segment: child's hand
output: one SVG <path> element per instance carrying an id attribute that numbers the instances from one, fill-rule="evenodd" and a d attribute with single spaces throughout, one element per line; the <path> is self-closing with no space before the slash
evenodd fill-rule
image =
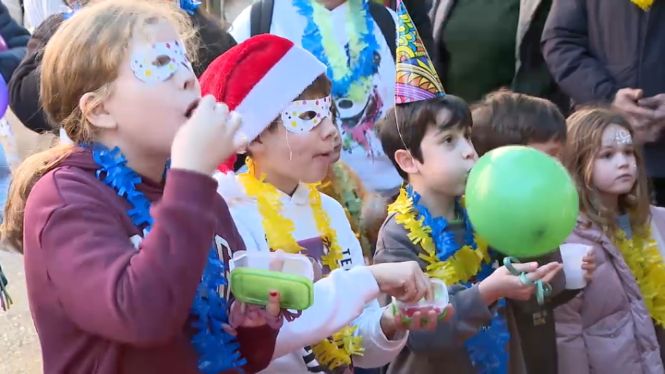
<path id="1" fill-rule="evenodd" d="M 375 264 L 368 267 L 374 276 L 381 292 L 394 297 L 400 301 L 408 304 L 412 304 L 417 302 L 423 298 L 431 299 L 431 285 L 429 279 L 424 275 L 417 262 L 413 261 L 408 262 Z"/>
<path id="2" fill-rule="evenodd" d="M 518 276 L 513 275 L 504 265 L 494 271 L 489 277 L 479 283 L 479 289 L 480 293 L 488 306 L 500 298 L 507 298 L 517 300 L 529 300 L 534 293 L 535 287 L 533 284 L 525 285 Z M 553 262 L 539 267 L 536 262 L 521 264 L 512 264 L 517 271 L 527 273 L 527 278 L 532 282 L 539 280 L 548 282 L 561 270 L 562 266 L 559 262 Z"/>
<path id="3" fill-rule="evenodd" d="M 224 326 L 225 331 L 235 336 L 237 327 L 259 327 L 267 324 L 274 329 L 279 329 L 283 322 L 280 305 L 280 294 L 276 291 L 270 291 L 268 303 L 265 308 L 260 306 L 247 304 L 236 301 L 231 305 L 229 316 L 229 325 Z"/>
<path id="4" fill-rule="evenodd" d="M 593 279 L 593 274 L 596 268 L 596 258 L 595 254 L 593 250 L 591 250 L 583 257 L 582 262 L 582 268 L 585 272 L 584 277 L 588 283 Z"/>
<path id="5" fill-rule="evenodd" d="M 443 311 L 439 312 L 433 309 L 425 312 L 421 311 L 416 311 L 409 315 L 404 315 L 395 304 L 390 304 L 384 311 L 380 322 L 382 330 L 388 339 L 392 339 L 396 333 L 407 330 L 412 331 L 433 331 L 439 322 L 448 322 L 454 315 L 454 309 L 452 305 L 448 304 Z"/>
<path id="6" fill-rule="evenodd" d="M 190 118 L 178 131 L 173 141 L 171 152 L 171 164 L 173 168 L 189 170 L 208 175 L 212 174 L 217 167 L 243 145 L 243 141 L 234 139 L 240 125 L 240 119 L 237 114 L 229 113 L 228 107 L 224 104 L 215 102 L 215 98 L 209 95 L 202 98 Z"/>

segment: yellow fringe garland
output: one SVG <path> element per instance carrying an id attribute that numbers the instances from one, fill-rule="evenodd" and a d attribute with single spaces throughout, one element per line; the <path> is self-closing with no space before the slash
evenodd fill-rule
<path id="1" fill-rule="evenodd" d="M 289 253 L 299 253 L 304 249 L 298 244 L 293 235 L 295 228 L 294 222 L 281 215 L 282 205 L 280 198 L 280 193 L 273 185 L 263 182 L 265 175 L 257 179 L 255 167 L 251 158 L 247 158 L 248 172 L 237 176 L 248 195 L 256 199 L 259 212 L 262 217 L 262 224 L 265 232 L 268 245 L 272 251 L 280 249 Z M 343 365 L 351 365 L 351 355 L 363 355 L 362 337 L 355 336 L 356 328 L 352 326 L 348 326 L 336 332 L 333 336 L 318 343 L 312 347 L 314 353 L 319 364 L 333 370 Z M 322 256 L 321 262 L 332 271 L 340 267 L 340 262 L 343 258 L 335 230 L 331 227 L 329 217 L 323 208 L 320 193 L 317 188 L 318 184 L 308 184 L 310 206 L 312 210 L 317 229 L 328 246 L 328 252 Z"/>
<path id="2" fill-rule="evenodd" d="M 627 264 L 634 276 L 638 285 L 652 319 L 661 327 L 665 327 L 665 266 L 657 243 L 653 238 L 650 230 L 646 230 L 646 235 L 633 235 L 632 240 L 627 238 L 623 231 L 619 230 L 614 236 L 616 245 L 622 254 Z"/>
<path id="3" fill-rule="evenodd" d="M 431 228 L 422 224 L 425 218 L 416 219 L 417 215 L 413 208 L 412 201 L 403 187 L 396 201 L 388 207 L 389 214 L 395 213 L 395 220 L 407 230 L 409 239 L 415 245 L 419 245 L 424 251 L 418 255 L 426 264 L 426 273 L 431 277 L 439 279 L 450 285 L 468 281 L 480 271 L 483 261 L 488 263 L 491 261 L 488 251 L 488 244 L 479 237 L 475 236 L 477 247 L 475 251 L 471 246 L 465 245 L 446 261 L 440 261 L 436 255 L 436 248 L 431 235 Z"/>
<path id="4" fill-rule="evenodd" d="M 631 0 L 632 4 L 633 3 L 644 11 L 648 11 L 651 7 L 653 4 L 654 0 Z"/>

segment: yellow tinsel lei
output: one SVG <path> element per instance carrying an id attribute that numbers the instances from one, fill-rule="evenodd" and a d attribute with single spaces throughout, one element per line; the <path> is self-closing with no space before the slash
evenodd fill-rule
<path id="1" fill-rule="evenodd" d="M 429 276 L 444 281 L 447 285 L 451 285 L 467 281 L 473 277 L 480 271 L 483 261 L 488 263 L 491 261 L 488 251 L 488 244 L 480 238 L 475 236 L 477 246 L 476 250 L 466 244 L 446 261 L 440 261 L 436 255 L 436 248 L 431 235 L 431 229 L 423 224 L 424 218 L 417 219 L 417 213 L 414 211 L 412 201 L 403 187 L 398 197 L 394 203 L 389 206 L 389 214 L 395 214 L 396 222 L 401 225 L 407 230 L 409 239 L 412 243 L 421 247 L 424 251 L 418 255 L 427 265 L 426 272 Z"/>
<path id="2" fill-rule="evenodd" d="M 654 0 L 631 0 L 632 4 L 633 3 L 644 11 L 648 11 L 651 7 L 653 4 Z"/>
<path id="3" fill-rule="evenodd" d="M 281 214 L 282 206 L 280 199 L 280 193 L 273 185 L 263 182 L 264 177 L 256 178 L 254 165 L 252 159 L 247 159 L 248 172 L 237 176 L 248 195 L 256 199 L 259 212 L 262 217 L 262 223 L 269 248 L 274 251 L 280 249 L 289 253 L 300 253 L 303 249 L 297 242 L 293 235 L 296 226 L 292 221 Z M 348 366 L 352 364 L 351 356 L 363 355 L 362 337 L 355 335 L 356 327 L 348 326 L 333 334 L 333 336 L 314 345 L 312 349 L 319 364 L 333 370 L 344 365 Z M 322 256 L 321 263 L 326 266 L 332 271 L 340 267 L 340 262 L 343 258 L 335 230 L 331 227 L 329 217 L 323 208 L 317 183 L 308 185 L 310 205 L 317 228 L 323 240 L 328 246 L 328 252 Z"/>
<path id="4" fill-rule="evenodd" d="M 620 251 L 637 282 L 647 308 L 653 320 L 662 327 L 665 327 L 665 265 L 661 256 L 658 245 L 651 235 L 650 229 L 643 234 L 634 234 L 632 239 L 628 239 L 626 235 L 621 229 L 614 236 L 614 241 Z"/>

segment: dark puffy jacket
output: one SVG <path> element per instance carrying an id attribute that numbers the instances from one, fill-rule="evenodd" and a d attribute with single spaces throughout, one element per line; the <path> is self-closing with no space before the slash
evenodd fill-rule
<path id="1" fill-rule="evenodd" d="M 8 9 L 4 4 L 0 3 L 0 35 L 4 40 L 7 46 L 7 50 L 0 52 L 0 73 L 6 82 L 9 81 L 14 71 L 26 53 L 26 47 L 30 38 L 29 32 L 17 23 L 12 18 Z"/>
<path id="2" fill-rule="evenodd" d="M 551 72 L 562 89 L 579 105 L 612 102 L 617 91 L 622 88 L 638 88 L 643 90 L 646 98 L 665 92 L 665 2 L 656 0 L 648 12 L 642 10 L 628 0 L 567 0 L 554 2 L 542 36 L 543 54 Z M 655 143 L 647 143 L 644 148 L 648 172 L 651 177 L 665 178 L 665 136 L 661 136 Z"/>

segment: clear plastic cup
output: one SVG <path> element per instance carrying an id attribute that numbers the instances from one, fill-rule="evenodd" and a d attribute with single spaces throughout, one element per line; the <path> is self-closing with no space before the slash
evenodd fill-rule
<path id="1" fill-rule="evenodd" d="M 429 301 L 422 299 L 418 302 L 414 304 L 410 304 L 404 303 L 394 298 L 393 301 L 396 306 L 400 311 L 402 315 L 409 317 L 409 318 L 413 316 L 415 312 L 427 313 L 431 310 L 435 311 L 437 315 L 442 314 L 449 302 L 449 295 L 445 283 L 437 279 L 430 279 L 432 284 L 433 300 Z"/>
<path id="2" fill-rule="evenodd" d="M 560 250 L 563 262 L 563 268 L 565 275 L 566 283 L 565 288 L 573 290 L 585 288 L 587 283 L 584 275 L 584 270 L 582 269 L 583 257 L 592 250 L 592 247 L 588 245 L 572 243 L 568 243 L 560 245 Z"/>

